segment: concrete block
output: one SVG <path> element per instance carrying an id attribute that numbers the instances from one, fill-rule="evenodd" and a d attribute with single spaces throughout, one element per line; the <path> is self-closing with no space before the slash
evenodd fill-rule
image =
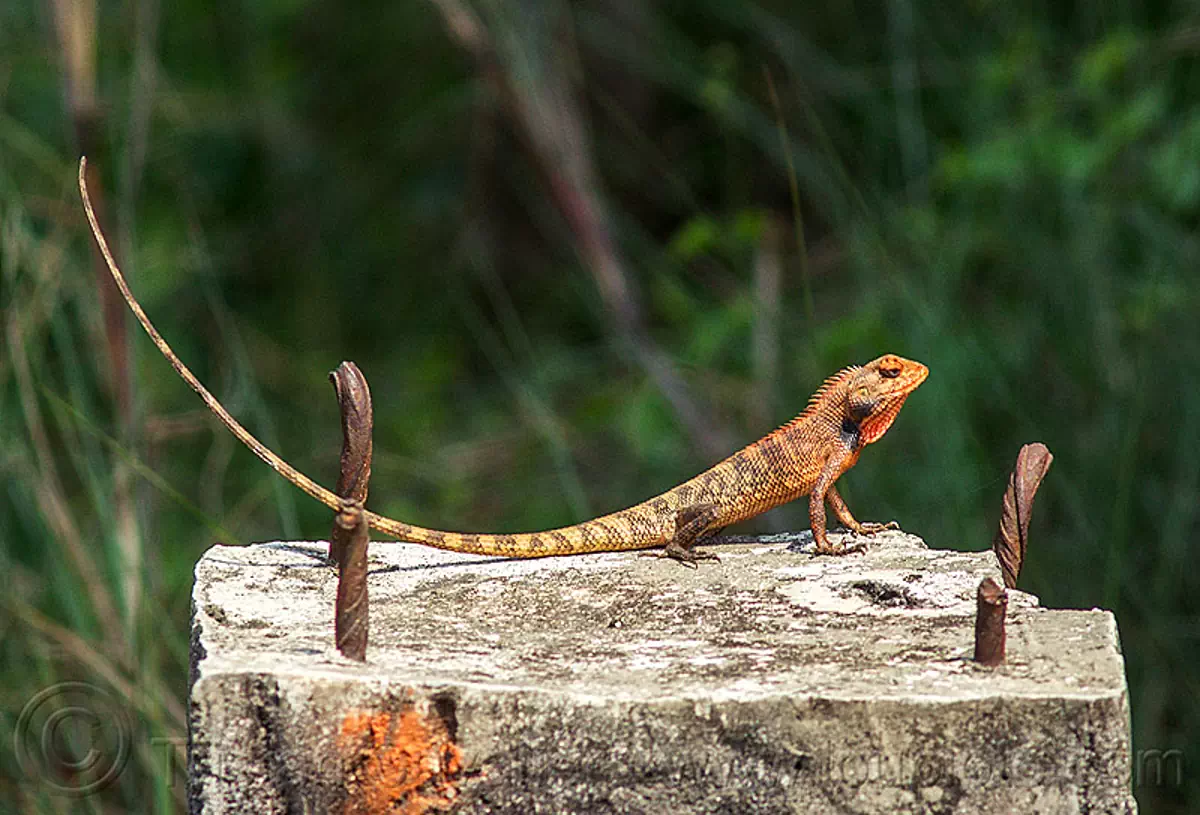
<path id="1" fill-rule="evenodd" d="M 874 537 L 866 554 L 815 558 L 809 533 L 712 548 L 723 560 L 691 570 L 669 561 L 616 553 L 526 561 L 487 559 L 403 544 L 372 543 L 368 663 L 344 661 L 333 647 L 334 572 L 314 558 L 325 544 L 214 546 L 198 563 L 194 585 L 188 801 L 192 813 L 290 812 L 635 813 L 1132 813 L 1129 706 L 1116 622 L 1108 611 L 1045 610 L 1029 594 L 1010 592 L 1007 665 L 988 670 L 971 662 L 975 590 L 982 576 L 1000 576 L 992 554 L 933 551 L 913 536 L 894 531 Z"/>

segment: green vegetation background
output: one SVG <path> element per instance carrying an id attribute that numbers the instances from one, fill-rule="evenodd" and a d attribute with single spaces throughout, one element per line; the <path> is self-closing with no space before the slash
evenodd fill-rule
<path id="1" fill-rule="evenodd" d="M 178 811 L 183 771 L 161 745 L 183 738 L 191 565 L 212 542 L 325 537 L 330 514 L 281 482 L 221 430 L 131 323 L 108 341 L 73 176 L 88 90 L 95 91 L 93 147 L 116 245 L 136 292 L 177 351 L 243 421 L 303 470 L 333 483 L 340 440 L 328 370 L 353 358 L 370 378 L 377 416 L 373 508 L 419 523 L 465 529 L 517 530 L 569 523 L 660 491 L 712 462 L 721 443 L 748 441 L 798 412 L 824 375 L 890 350 L 928 363 L 933 373 L 886 437 L 844 481 L 859 517 L 897 520 L 935 547 L 979 550 L 989 546 L 1006 477 L 1021 443 L 1043 440 L 1057 457 L 1039 497 L 1022 585 L 1052 607 L 1104 607 L 1117 613 L 1127 662 L 1136 750 L 1183 750 L 1184 780 L 1143 778 L 1136 789 L 1145 812 L 1186 812 L 1200 805 L 1200 582 L 1194 543 L 1200 530 L 1200 74 L 1200 14 L 1194 4 L 826 3 L 611 0 L 574 3 L 486 0 L 475 8 L 491 51 L 472 52 L 471 30 L 446 25 L 458 2 L 102 3 L 92 26 L 76 5 L 20 1 L 0 4 L 0 566 L 3 577 L 0 707 L 0 808 L 15 811 Z M 38 690 L 70 678 L 107 687 L 137 724 L 130 766 L 111 787 L 83 799 L 59 798 L 25 779 L 9 747 L 20 710 Z M 751 528 L 804 527 L 804 506 L 793 506 Z M 64 46 L 55 19 L 76 26 L 75 46 Z"/>

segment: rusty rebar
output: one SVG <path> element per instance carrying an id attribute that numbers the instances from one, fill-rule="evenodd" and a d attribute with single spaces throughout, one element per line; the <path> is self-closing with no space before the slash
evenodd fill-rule
<path id="1" fill-rule="evenodd" d="M 1029 528 L 1033 505 L 1038 490 L 1053 460 L 1053 456 L 1044 444 L 1037 442 L 1022 446 L 1003 497 L 1002 511 L 998 529 L 991 545 L 1003 572 L 1004 585 L 1008 588 L 1015 588 L 1027 552 Z"/>
<path id="2" fill-rule="evenodd" d="M 341 410 L 343 437 L 340 472 L 336 492 L 344 501 L 335 518 L 330 535 L 330 560 L 338 566 L 339 574 L 335 608 L 335 640 L 338 650 L 348 658 L 364 662 L 369 632 L 369 610 L 367 580 L 367 555 L 369 539 L 369 527 L 363 515 L 371 469 L 373 416 L 369 388 L 362 373 L 353 362 L 343 362 L 330 376 Z"/>
<path id="3" fill-rule="evenodd" d="M 977 610 L 975 626 L 974 660 L 986 666 L 997 666 L 1005 661 L 1006 641 L 1005 618 L 1008 600 L 1007 591 L 991 577 L 982 579 L 977 592 Z"/>

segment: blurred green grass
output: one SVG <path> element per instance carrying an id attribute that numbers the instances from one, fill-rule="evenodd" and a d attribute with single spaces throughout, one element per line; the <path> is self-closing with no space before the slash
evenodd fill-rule
<path id="1" fill-rule="evenodd" d="M 744 442 L 792 416 L 826 374 L 889 350 L 927 362 L 933 373 L 885 439 L 846 477 L 844 493 L 861 518 L 894 519 L 938 548 L 984 549 L 991 540 L 1005 478 L 1021 443 L 1043 440 L 1057 457 L 1039 498 L 1023 586 L 1052 607 L 1106 607 L 1117 613 L 1128 669 L 1136 749 L 1200 754 L 1199 580 L 1191 561 L 1200 524 L 1200 240 L 1200 107 L 1196 93 L 1200 16 L 1188 5 L 1020 8 L 985 2 L 950 8 L 897 0 L 879 7 L 709 2 L 509 3 L 480 6 L 516 93 L 555 126 L 553 94 L 568 75 L 590 128 L 589 153 L 630 285 L 642 298 L 646 329 L 723 431 Z M 374 509 L 435 527 L 508 530 L 556 525 L 628 504 L 689 476 L 712 461 L 618 334 L 528 137 L 429 4 L 261 3 L 252 8 L 142 2 L 98 16 L 99 156 L 119 250 L 139 297 L 180 354 L 238 416 L 304 471 L 333 482 L 339 446 L 336 406 L 325 376 L 342 358 L 355 359 L 370 379 L 377 409 Z M 113 691 L 136 722 L 130 766 L 103 792 L 72 800 L 27 781 L 10 750 L 0 750 L 0 806 L 19 811 L 176 811 L 183 806 L 182 772 L 169 750 L 184 737 L 189 594 L 192 563 L 211 542 L 325 536 L 329 517 L 233 444 L 133 327 L 126 329 L 135 399 L 125 414 L 114 402 L 89 248 L 73 183 L 76 154 L 49 7 L 18 3 L 0 9 L 0 387 L 0 569 L 4 574 L 0 743 L 9 744 L 25 702 L 55 681 L 82 679 Z M 1200 779 L 1189 764 L 1182 782 L 1136 788 L 1144 812 L 1189 812 L 1200 803 Z M 782 509 L 756 527 L 805 525 L 803 506 Z"/>

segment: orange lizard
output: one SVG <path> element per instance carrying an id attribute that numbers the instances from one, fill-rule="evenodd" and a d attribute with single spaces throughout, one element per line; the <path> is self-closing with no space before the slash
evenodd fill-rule
<path id="1" fill-rule="evenodd" d="M 791 421 L 686 482 L 634 506 L 567 527 L 540 532 L 509 534 L 461 533 L 427 529 L 363 510 L 370 527 L 398 539 L 458 552 L 521 558 L 529 558 L 663 547 L 661 554 L 693 566 L 699 560 L 716 560 L 716 555 L 695 551 L 694 546 L 725 527 L 809 494 L 809 518 L 817 553 L 844 554 L 862 548 L 831 545 L 827 537 L 825 502 L 829 503 L 840 521 L 855 534 L 870 535 L 897 525 L 858 522 L 834 487 L 835 481 L 856 463 L 864 446 L 880 439 L 892 424 L 908 396 L 926 379 L 929 370 L 923 364 L 888 354 L 861 366 L 849 366 L 823 382 L 804 411 Z M 179 375 L 193 388 L 222 423 L 262 460 L 305 493 L 339 512 L 345 501 L 287 463 L 239 424 L 179 359 L 151 323 L 130 290 L 111 253 L 97 221 L 85 186 L 85 159 L 80 162 L 79 185 L 89 223 L 113 279 L 139 322 Z"/>

